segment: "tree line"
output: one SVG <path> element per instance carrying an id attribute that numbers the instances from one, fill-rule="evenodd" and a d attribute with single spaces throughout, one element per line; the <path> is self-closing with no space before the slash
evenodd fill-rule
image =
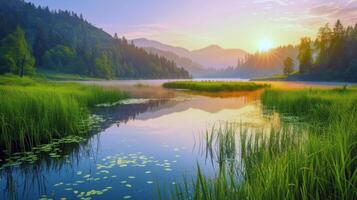
<path id="1" fill-rule="evenodd" d="M 298 56 L 299 64 L 299 69 L 300 75 L 306 75 L 313 79 L 334 80 L 353 81 L 357 81 L 357 25 L 344 27 L 340 20 L 337 21 L 332 29 L 328 24 L 320 28 L 316 40 L 306 37 L 302 38 L 299 47 L 299 52 Z"/>
<path id="2" fill-rule="evenodd" d="M 72 73 L 100 77 L 109 79 L 114 78 L 190 78 L 189 72 L 179 67 L 174 62 L 162 57 L 148 53 L 144 50 L 135 46 L 124 38 L 119 38 L 116 33 L 113 37 L 100 29 L 92 25 L 81 16 L 69 11 L 56 10 L 52 11 L 47 7 L 37 7 L 31 3 L 27 3 L 22 0 L 0 0 L 0 73 L 15 73 L 20 75 L 34 73 L 34 69 L 55 71 L 63 73 Z"/>

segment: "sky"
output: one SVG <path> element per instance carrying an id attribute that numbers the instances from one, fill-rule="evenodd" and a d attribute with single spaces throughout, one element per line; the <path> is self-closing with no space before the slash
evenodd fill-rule
<path id="1" fill-rule="evenodd" d="M 273 47 L 290 44 L 297 44 L 302 36 L 315 37 L 319 27 L 327 23 L 334 24 L 337 19 L 341 19 L 342 23 L 351 25 L 357 22 L 357 0 L 59 0 L 27 0 L 38 5 L 47 6 L 51 9 L 67 9 L 83 15 L 90 22 L 111 34 L 118 33 L 119 36 L 124 36 L 129 39 L 146 38 L 159 41 L 170 45 L 183 47 L 189 49 L 197 49 L 214 44 L 219 45 L 224 48 L 240 48 L 252 53 L 258 50 L 264 44 L 270 43 Z"/>

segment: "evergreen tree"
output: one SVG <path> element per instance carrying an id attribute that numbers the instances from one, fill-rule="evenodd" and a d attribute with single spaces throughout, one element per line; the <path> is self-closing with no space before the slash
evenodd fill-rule
<path id="1" fill-rule="evenodd" d="M 31 76 L 34 72 L 34 66 L 35 60 L 31 54 L 30 50 L 26 41 L 24 31 L 18 26 L 14 32 L 3 39 L 0 50 L 0 73 L 5 73 L 10 72 L 18 75 L 22 77 L 26 74 Z"/>
<path id="2" fill-rule="evenodd" d="M 291 57 L 287 57 L 284 61 L 284 69 L 283 71 L 285 75 L 289 76 L 293 73 L 294 69 L 294 62 L 292 58 Z"/>
<path id="3" fill-rule="evenodd" d="M 304 74 L 307 73 L 311 72 L 312 68 L 312 56 L 311 39 L 306 37 L 304 38 L 302 38 L 300 44 L 299 48 L 299 52 L 298 59 L 300 63 L 300 73 Z"/>
<path id="4" fill-rule="evenodd" d="M 72 68 L 75 64 L 76 54 L 72 49 L 66 46 L 62 45 L 59 45 L 47 51 L 44 55 L 42 59 L 42 63 L 44 63 L 44 67 L 58 71 L 67 72 L 72 72 L 73 68 Z"/>
<path id="5" fill-rule="evenodd" d="M 123 78 L 188 78 L 190 74 L 177 67 L 176 63 L 170 62 L 165 58 L 160 59 L 155 55 L 147 53 L 146 51 L 133 45 L 124 38 L 120 39 L 117 34 L 112 36 L 87 22 L 82 15 L 78 15 L 72 12 L 59 10 L 54 11 L 50 11 L 48 7 L 35 6 L 31 3 L 21 0 L 0 0 L 0 41 L 19 26 L 23 28 L 27 39 L 29 43 L 28 49 L 32 49 L 36 62 L 36 66 L 42 69 L 52 69 L 55 67 L 60 72 L 69 72 L 95 76 L 98 72 L 96 64 L 96 59 L 100 57 L 103 53 L 107 54 L 110 63 L 112 76 Z M 60 49 L 56 49 L 57 53 L 53 51 L 59 45 L 67 47 L 75 52 L 74 64 L 70 65 L 61 62 L 67 59 L 56 59 L 53 55 L 58 53 L 62 55 Z M 3 55 L 2 63 L 0 71 L 8 71 L 9 66 L 16 66 L 9 55 Z M 45 53 L 48 53 L 46 57 L 51 59 L 44 59 Z M 65 65 L 69 67 L 62 67 Z"/>
<path id="6" fill-rule="evenodd" d="M 42 58 L 44 54 L 48 48 L 48 46 L 45 34 L 42 26 L 38 26 L 36 32 L 36 34 L 33 46 L 33 53 L 36 60 L 36 66 L 41 66 L 42 64 Z"/>
<path id="7" fill-rule="evenodd" d="M 108 79 L 112 79 L 113 78 L 112 65 L 112 64 L 107 54 L 106 53 L 102 53 L 95 61 L 95 71 L 97 76 Z"/>
<path id="8" fill-rule="evenodd" d="M 317 38 L 315 42 L 316 49 L 317 49 L 319 53 L 318 54 L 316 63 L 321 67 L 325 67 L 328 65 L 330 57 L 329 58 L 330 53 L 331 39 L 333 35 L 332 31 L 327 23 L 325 26 L 320 28 L 318 34 Z"/>

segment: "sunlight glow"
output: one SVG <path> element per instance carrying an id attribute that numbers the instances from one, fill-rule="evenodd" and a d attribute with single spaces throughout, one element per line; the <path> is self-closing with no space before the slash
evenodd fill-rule
<path id="1" fill-rule="evenodd" d="M 273 43 L 271 39 L 265 38 L 263 39 L 259 42 L 259 51 L 264 52 L 269 51 L 272 47 L 273 49 Z"/>

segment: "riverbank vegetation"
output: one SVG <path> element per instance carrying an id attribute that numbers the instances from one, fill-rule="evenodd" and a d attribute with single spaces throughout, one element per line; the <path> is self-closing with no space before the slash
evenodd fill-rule
<path id="1" fill-rule="evenodd" d="M 298 116 L 298 121 L 282 123 L 280 127 L 274 128 L 267 132 L 256 132 L 252 134 L 241 129 L 237 130 L 232 128 L 217 129 L 208 133 L 208 138 L 216 138 L 206 140 L 208 152 L 212 152 L 214 144 L 218 153 L 211 153 L 207 155 L 220 155 L 217 157 L 225 159 L 216 159 L 220 167 L 216 177 L 205 177 L 198 166 L 197 179 L 192 182 L 193 191 L 187 189 L 190 182 L 186 182 L 182 185 L 176 185 L 172 194 L 172 199 L 305 199 L 355 199 L 357 195 L 357 98 L 356 89 L 348 89 L 344 88 L 331 90 L 305 90 L 299 91 L 267 90 L 262 96 L 262 103 L 267 111 L 279 113 L 283 116 Z M 240 133 L 240 149 L 230 148 L 236 146 L 237 137 L 231 136 Z M 222 162 L 232 163 L 232 159 L 237 162 L 233 165 L 227 165 L 230 167 L 221 167 Z"/>
<path id="2" fill-rule="evenodd" d="M 55 138 L 60 138 L 71 135 L 86 135 L 90 128 L 90 108 L 101 103 L 111 103 L 116 102 L 127 97 L 126 94 L 116 90 L 104 88 L 92 85 L 84 85 L 73 83 L 57 83 L 44 80 L 25 77 L 21 78 L 11 75 L 0 76 L 0 151 L 14 151 L 27 149 L 40 144 L 48 142 Z"/>
<path id="3" fill-rule="evenodd" d="M 270 86 L 267 84 L 259 84 L 252 82 L 239 82 L 217 81 L 175 81 L 173 82 L 168 82 L 163 84 L 163 87 L 173 89 L 183 89 L 197 91 L 212 92 L 233 91 L 252 91 L 268 87 Z"/>

